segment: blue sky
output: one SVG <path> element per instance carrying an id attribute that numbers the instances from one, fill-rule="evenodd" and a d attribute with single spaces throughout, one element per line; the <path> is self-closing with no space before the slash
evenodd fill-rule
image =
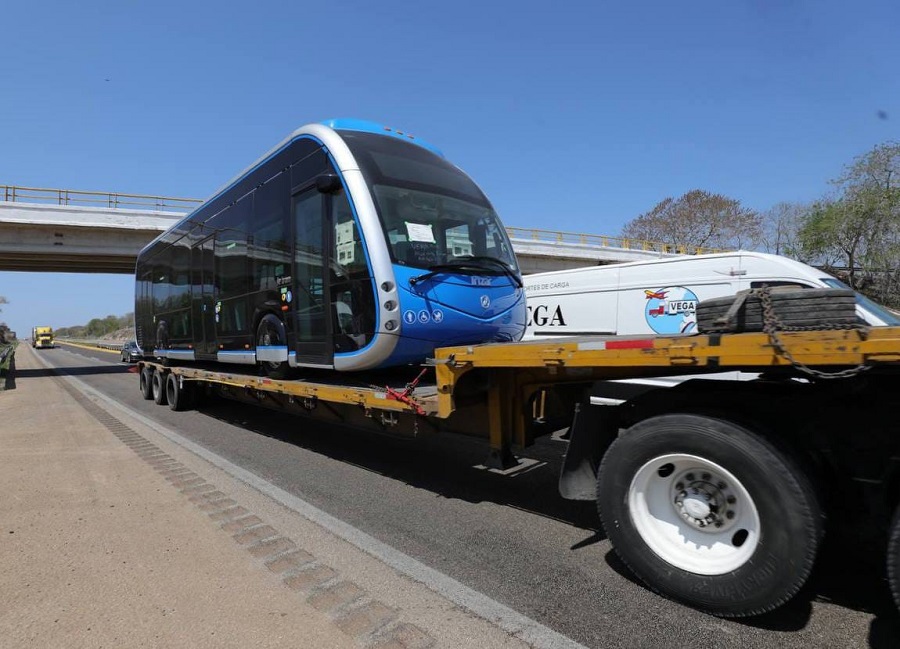
<path id="1" fill-rule="evenodd" d="M 280 2 L 99 2 L 77 3 L 47 0 L 40 3 L 6 3 L 0 52 L 0 184 L 205 197 L 297 126 L 333 117 L 359 117 L 395 126 L 431 141 L 483 187 L 507 225 L 610 234 L 663 198 L 697 188 L 723 193 L 761 211 L 780 201 L 809 201 L 822 195 L 847 162 L 879 143 L 899 139 L 900 93 L 896 64 L 900 59 L 900 2 L 760 1 L 491 3 L 459 0 L 452 3 L 335 1 L 330 3 Z M 0 273 L 0 293 L 9 299 L 0 317 L 21 334 L 36 324 L 67 326 L 134 309 L 129 276 Z"/>

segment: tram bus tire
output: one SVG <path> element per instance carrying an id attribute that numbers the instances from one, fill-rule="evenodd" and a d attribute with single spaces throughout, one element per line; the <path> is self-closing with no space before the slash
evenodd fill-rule
<path id="1" fill-rule="evenodd" d="M 151 378 L 152 394 L 154 402 L 159 405 L 166 405 L 167 401 L 166 386 L 166 374 L 159 371 L 154 371 Z"/>
<path id="2" fill-rule="evenodd" d="M 284 324 L 276 315 L 269 313 L 262 317 L 257 328 L 257 334 L 256 339 L 257 347 L 280 346 L 287 347 L 287 338 Z M 260 361 L 259 364 L 266 375 L 274 379 L 283 379 L 288 378 L 291 369 L 287 361 L 279 362 Z"/>
<path id="3" fill-rule="evenodd" d="M 898 505 L 889 533 L 889 537 L 887 553 L 887 567 L 888 581 L 895 604 L 900 610 L 900 505 Z"/>
<path id="4" fill-rule="evenodd" d="M 141 369 L 139 376 L 140 391 L 145 400 L 150 400 L 154 398 L 152 387 L 152 380 L 153 370 L 146 366 Z"/>
<path id="5" fill-rule="evenodd" d="M 799 464 L 760 435 L 739 424 L 712 416 L 692 414 L 671 414 L 645 419 L 624 432 L 607 450 L 598 473 L 597 504 L 602 524 L 618 556 L 648 587 L 662 595 L 717 616 L 738 617 L 760 614 L 774 609 L 791 599 L 809 578 L 823 532 L 824 516 L 815 488 Z"/>
<path id="6" fill-rule="evenodd" d="M 191 406 L 192 398 L 192 387 L 189 382 L 179 383 L 179 377 L 170 372 L 166 379 L 166 399 L 171 410 L 176 411 L 182 411 L 186 410 Z"/>

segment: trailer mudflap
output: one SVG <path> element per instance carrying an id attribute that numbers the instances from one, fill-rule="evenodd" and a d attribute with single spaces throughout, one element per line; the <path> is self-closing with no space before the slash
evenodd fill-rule
<path id="1" fill-rule="evenodd" d="M 597 474 L 603 453 L 616 437 L 618 432 L 618 406 L 592 406 L 588 400 L 576 404 L 574 417 L 568 434 L 569 440 L 559 478 L 559 491 L 562 498 L 569 500 L 594 501 L 597 496 L 596 488 Z"/>

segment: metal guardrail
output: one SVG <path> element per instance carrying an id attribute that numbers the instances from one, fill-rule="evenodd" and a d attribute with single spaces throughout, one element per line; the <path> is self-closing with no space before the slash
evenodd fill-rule
<path id="1" fill-rule="evenodd" d="M 6 185 L 0 185 L 0 195 L 5 202 L 17 202 L 22 201 L 32 203 L 132 209 L 151 208 L 157 211 L 189 211 L 204 201 L 198 199 L 106 192 L 97 192 L 62 189 L 26 187 Z"/>
<path id="2" fill-rule="evenodd" d="M 14 387 L 14 377 L 10 372 L 10 368 L 13 364 L 15 350 L 18 344 L 16 341 L 12 343 L 0 345 L 0 380 L 0 391 L 6 390 Z"/>
<path id="3" fill-rule="evenodd" d="M 114 208 L 151 208 L 159 210 L 189 211 L 204 201 L 200 199 L 106 192 L 96 192 L 62 189 L 25 187 L 0 184 L 0 195 L 4 201 L 11 202 L 21 201 L 63 205 L 75 205 Z M 726 251 L 720 249 L 659 242 L 630 238 L 528 228 L 506 227 L 509 237 L 551 244 L 570 244 L 670 254 L 686 254 L 693 255 Z"/>
<path id="4" fill-rule="evenodd" d="M 570 244 L 640 251 L 655 252 L 663 254 L 682 254 L 695 255 L 722 252 L 727 252 L 722 249 L 657 242 L 639 239 L 613 236 L 599 235 L 514 227 L 506 227 L 507 232 L 511 238 L 522 239 L 551 244 Z"/>
<path id="5" fill-rule="evenodd" d="M 94 339 L 83 339 L 63 338 L 57 337 L 55 341 L 62 343 L 72 343 L 78 345 L 83 345 L 102 349 L 119 351 L 123 348 L 124 342 L 105 341 Z"/>

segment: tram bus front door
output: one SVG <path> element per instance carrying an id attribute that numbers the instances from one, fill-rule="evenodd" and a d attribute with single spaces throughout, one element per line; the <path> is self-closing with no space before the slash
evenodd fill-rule
<path id="1" fill-rule="evenodd" d="M 293 267 L 293 312 L 295 319 L 296 352 L 298 364 L 331 366 L 333 362 L 333 347 L 331 340 L 326 264 L 327 207 L 328 195 L 320 192 L 314 186 L 294 196 L 293 213 L 295 240 Z"/>

